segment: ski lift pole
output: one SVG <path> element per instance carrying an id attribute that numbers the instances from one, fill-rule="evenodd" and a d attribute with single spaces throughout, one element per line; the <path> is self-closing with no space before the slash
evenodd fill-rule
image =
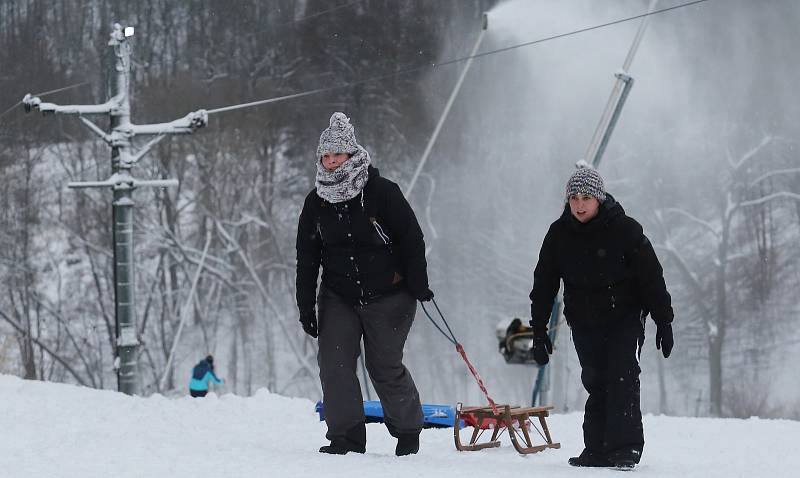
<path id="1" fill-rule="evenodd" d="M 591 164 L 595 169 L 598 168 L 603 155 L 621 113 L 623 107 L 634 82 L 633 78 L 623 71 L 619 71 L 614 75 L 617 79 L 617 84 L 623 85 L 619 94 L 607 125 L 598 145 L 597 144 L 596 150 L 591 158 Z"/>
<path id="2" fill-rule="evenodd" d="M 531 406 L 536 406 L 538 402 L 540 404 L 545 403 L 544 394 L 550 387 L 550 368 L 549 363 L 538 368 L 536 377 L 532 393 Z M 556 300 L 553 305 L 550 318 L 548 336 L 554 345 L 557 337 L 557 327 L 561 312 L 561 300 Z"/>
<path id="3" fill-rule="evenodd" d="M 128 40 L 134 34 L 133 27 L 124 28 L 118 23 L 113 26 L 108 45 L 113 51 L 111 97 L 107 102 L 97 105 L 62 105 L 42 102 L 40 98 L 28 94 L 21 100 L 27 113 L 35 109 L 45 114 L 76 114 L 87 128 L 105 141 L 111 148 L 111 164 L 112 176 L 105 181 L 72 182 L 67 185 L 71 188 L 111 188 L 113 192 L 112 213 L 116 351 L 114 366 L 117 373 L 119 391 L 131 395 L 138 393 L 138 336 L 136 324 L 134 295 L 133 214 L 133 190 L 138 187 L 164 187 L 177 186 L 178 181 L 170 179 L 154 180 L 138 180 L 131 177 L 130 170 L 150 149 L 168 134 L 188 134 L 207 124 L 207 114 L 203 109 L 169 123 L 142 125 L 132 124 L 130 120 L 130 79 L 131 46 Z M 109 115 L 111 132 L 106 133 L 85 115 Z M 132 151 L 131 139 L 137 135 L 157 135 L 137 152 Z"/>
<path id="4" fill-rule="evenodd" d="M 598 168 L 606 148 L 634 82 L 633 78 L 628 73 L 646 29 L 650 15 L 645 15 L 642 20 L 620 71 L 615 74 L 616 80 L 610 96 L 585 155 L 585 160 L 591 164 L 594 168 Z M 651 0 L 648 10 L 648 14 L 654 11 L 658 0 Z"/>
<path id="5" fill-rule="evenodd" d="M 411 179 L 404 193 L 407 198 L 408 198 L 415 185 L 418 178 L 430 154 L 457 95 L 471 66 L 488 27 L 488 14 L 484 12 L 482 15 L 482 27 L 477 39 L 471 51 L 468 59 L 449 97 L 444 109 L 437 123 Z"/>

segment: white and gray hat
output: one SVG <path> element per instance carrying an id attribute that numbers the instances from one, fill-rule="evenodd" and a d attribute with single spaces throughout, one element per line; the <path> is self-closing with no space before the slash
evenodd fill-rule
<path id="1" fill-rule="evenodd" d="M 569 200 L 569 197 L 576 194 L 586 194 L 595 198 L 601 203 L 605 201 L 606 197 L 604 182 L 598 171 L 590 167 L 579 165 L 577 170 L 570 176 L 566 186 L 566 199 Z"/>
<path id="2" fill-rule="evenodd" d="M 331 117 L 329 123 L 329 127 L 321 133 L 317 150 L 317 161 L 325 154 L 332 153 L 346 153 L 352 155 L 359 151 L 360 147 L 355 138 L 354 128 L 349 119 L 346 115 L 340 112 L 336 112 Z"/>

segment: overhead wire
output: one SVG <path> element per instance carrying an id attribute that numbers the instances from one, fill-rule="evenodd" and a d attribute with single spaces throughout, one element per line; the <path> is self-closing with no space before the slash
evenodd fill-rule
<path id="1" fill-rule="evenodd" d="M 642 14 L 636 15 L 576 30 L 514 45 L 476 54 L 469 57 L 460 58 L 439 64 L 439 66 L 457 62 L 464 61 L 471 58 L 475 58 L 503 52 L 570 36 L 627 22 L 659 14 L 678 9 L 687 7 L 706 2 L 711 0 L 695 0 L 689 2 L 656 10 Z"/>
<path id="2" fill-rule="evenodd" d="M 292 21 L 292 23 L 298 23 L 328 13 L 349 7 L 356 4 L 361 2 L 363 0 L 356 0 L 348 3 L 344 4 L 311 14 Z"/>
<path id="3" fill-rule="evenodd" d="M 686 3 L 663 8 L 642 14 L 631 16 L 600 24 L 501 48 L 436 63 L 429 63 L 360 80 L 327 87 L 323 87 L 292 94 L 244 103 L 209 109 L 205 110 L 207 114 L 213 114 L 278 102 L 351 87 L 382 80 L 431 68 L 436 68 L 466 61 L 550 41 L 647 17 L 710 1 L 711 0 L 694 0 Z M 295 21 L 296 22 L 356 4 L 362 0 L 358 0 L 318 12 Z M 48 94 L 80 86 L 84 83 L 77 84 L 44 93 Z M 9 111 L 21 103 L 19 102 L 1 114 L 0 118 Z"/>
<path id="4" fill-rule="evenodd" d="M 260 29 L 252 33 L 245 35 L 247 38 L 261 33 L 268 32 L 272 33 L 286 29 L 295 27 L 297 24 L 316 17 L 349 7 L 361 2 L 362 0 L 357 0 L 309 14 L 300 18 L 270 25 L 269 27 Z M 271 11 L 273 12 L 280 11 L 280 7 L 277 9 Z"/>
<path id="5" fill-rule="evenodd" d="M 361 2 L 362 0 L 355 0 L 353 1 L 310 14 L 278 25 L 279 26 L 289 26 L 329 13 L 349 7 Z M 32 96 L 43 96 L 67 90 L 88 84 L 88 82 L 84 81 L 79 83 L 60 88 L 38 93 L 32 94 Z M 15 108 L 23 103 L 19 101 L 0 113 L 0 119 L 1 119 Z M 305 96 L 305 94 L 302 95 L 288 95 L 275 100 L 283 100 L 301 96 Z M 280 11 L 280 8 L 273 10 L 274 11 Z M 307 92 L 306 94 L 313 94 Z"/>
<path id="6" fill-rule="evenodd" d="M 491 55 L 567 37 L 655 15 L 691 6 L 710 1 L 711 0 L 695 0 L 685 3 L 619 19 L 612 21 L 538 39 L 526 42 L 440 62 L 429 63 L 376 76 L 365 79 L 327 87 L 323 87 L 287 95 L 205 110 L 209 114 L 218 113 L 267 104 L 351 87 L 382 80 L 431 68 L 441 67 Z"/>
<path id="7" fill-rule="evenodd" d="M 647 17 L 706 2 L 711 0 L 694 0 L 686 3 L 663 8 L 642 14 L 631 16 L 600 24 L 501 48 L 436 63 L 429 63 L 376 76 L 365 79 L 327 87 L 323 87 L 292 94 L 244 103 L 209 109 L 205 112 L 209 114 L 214 114 L 283 101 L 335 90 L 342 89 L 382 80 L 431 68 L 436 68 L 466 61 L 550 41 Z M 348 7 L 360 2 L 362 0 L 357 0 L 309 15 L 293 22 L 298 22 L 340 9 Z M 87 82 L 83 82 L 78 84 L 46 92 L 39 95 L 62 91 L 79 86 Z M 0 118 L 22 102 L 20 101 L 2 113 Z"/>
<path id="8" fill-rule="evenodd" d="M 44 92 L 32 94 L 32 96 L 39 96 L 39 97 L 48 95 L 68 90 L 82 86 L 88 84 L 88 81 L 85 81 L 78 83 L 64 87 L 46 91 Z M 18 106 L 22 104 L 21 100 L 16 103 L 1 113 L 0 114 L 0 119 L 8 113 Z"/>
<path id="9" fill-rule="evenodd" d="M 18 102 L 14 104 L 0 114 L 0 120 L 1 120 L 3 116 L 4 116 L 18 106 L 22 104 L 22 101 L 18 101 Z"/>
<path id="10" fill-rule="evenodd" d="M 39 93 L 35 93 L 33 96 L 45 96 L 51 94 L 68 90 L 79 87 L 90 83 L 87 80 L 82 82 L 78 83 L 64 87 L 51 90 Z"/>

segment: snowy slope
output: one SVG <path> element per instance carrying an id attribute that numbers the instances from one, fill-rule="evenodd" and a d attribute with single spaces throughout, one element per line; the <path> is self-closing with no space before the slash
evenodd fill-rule
<path id="1" fill-rule="evenodd" d="M 557 415 L 550 418 L 553 435 L 563 448 L 528 456 L 518 455 L 506 440 L 500 449 L 458 453 L 453 447 L 452 429 L 423 431 L 420 454 L 399 459 L 393 455 L 394 441 L 380 424 L 368 425 L 367 455 L 332 456 L 319 454 L 316 449 L 324 443 L 325 424 L 319 422 L 310 400 L 288 398 L 261 391 L 254 397 L 244 398 L 231 395 L 170 399 L 158 395 L 142 398 L 60 384 L 25 381 L 15 377 L 0 375 L 0 477 L 291 477 L 390 477 L 439 478 L 447 476 L 536 476 L 555 478 L 578 476 L 620 476 L 618 471 L 569 468 L 565 460 L 581 450 L 580 414 Z M 781 420 L 698 419 L 648 416 L 644 419 L 647 443 L 642 464 L 633 472 L 640 477 L 800 477 L 800 454 L 796 452 L 800 437 L 800 422 Z"/>

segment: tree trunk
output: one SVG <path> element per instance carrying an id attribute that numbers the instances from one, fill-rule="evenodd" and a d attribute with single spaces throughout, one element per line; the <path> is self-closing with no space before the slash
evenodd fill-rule
<path id="1" fill-rule="evenodd" d="M 722 341 L 718 335 L 709 335 L 709 350 L 710 408 L 710 415 L 717 417 L 722 416 Z"/>
<path id="2" fill-rule="evenodd" d="M 709 331 L 709 358 L 710 412 L 712 416 L 722 417 L 722 404 L 723 400 L 722 377 L 723 370 L 722 357 L 722 351 L 725 334 L 725 329 L 728 318 L 727 309 L 726 278 L 726 270 L 730 231 L 730 214 L 723 218 L 722 232 L 718 250 L 718 264 L 716 278 L 716 321 L 712 321 L 714 329 Z"/>
<path id="3" fill-rule="evenodd" d="M 229 377 L 226 383 L 230 383 L 233 393 L 239 393 L 237 376 L 238 372 L 238 344 L 239 336 L 236 324 L 231 338 L 231 350 L 229 364 Z"/>
<path id="4" fill-rule="evenodd" d="M 23 379 L 36 380 L 37 378 L 35 356 L 33 344 L 30 333 L 30 329 L 25 336 L 20 337 L 20 350 L 24 373 Z"/>

